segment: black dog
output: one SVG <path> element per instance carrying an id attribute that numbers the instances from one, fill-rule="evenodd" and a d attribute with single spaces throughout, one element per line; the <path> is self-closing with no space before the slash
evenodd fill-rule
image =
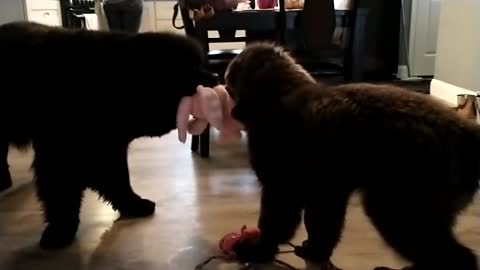
<path id="1" fill-rule="evenodd" d="M 452 110 L 436 103 L 427 96 L 387 85 L 353 84 L 330 86 L 315 82 L 281 47 L 261 43 L 249 45 L 230 65 L 226 74 L 227 86 L 236 103 L 231 115 L 244 124 L 247 132 L 251 164 L 262 186 L 261 211 L 258 225 L 262 235 L 258 242 L 244 242 L 235 250 L 240 259 L 248 261 L 268 261 L 274 257 L 279 245 L 291 240 L 301 220 L 303 211 L 308 238 L 301 247 L 296 248 L 296 254 L 306 259 L 327 265 L 327 269 L 334 269 L 330 259 L 341 235 L 347 204 L 353 192 L 361 192 L 366 212 L 386 242 L 399 254 L 413 263 L 410 269 L 420 270 L 447 269 L 478 270 L 473 252 L 457 241 L 452 230 L 457 216 L 472 200 L 479 187 L 480 127 L 459 116 Z"/>
<path id="2" fill-rule="evenodd" d="M 82 194 L 87 187 L 95 190 L 125 217 L 142 217 L 154 214 L 155 204 L 137 195 L 131 188 L 127 163 L 127 149 L 130 141 L 143 136 L 162 136 L 176 128 L 176 110 L 182 97 L 194 94 L 198 84 L 213 86 L 217 84 L 217 75 L 204 71 L 205 58 L 199 43 L 181 35 L 162 33 L 127 34 L 66 29 L 30 23 L 21 22 L 7 24 L 0 27 L 0 51 L 2 55 L 2 67 L 0 75 L 2 83 L 0 114 L 1 133 L 0 141 L 1 153 L 0 176 L 5 184 L 10 181 L 6 157 L 10 143 L 21 148 L 32 146 L 35 153 L 33 165 L 38 196 L 43 206 L 47 225 L 39 244 L 46 249 L 61 248 L 71 243 L 78 229 Z"/>

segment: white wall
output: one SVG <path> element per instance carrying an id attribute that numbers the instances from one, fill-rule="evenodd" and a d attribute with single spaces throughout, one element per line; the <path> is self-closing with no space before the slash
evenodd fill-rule
<path id="1" fill-rule="evenodd" d="M 451 103 L 456 104 L 456 95 L 463 93 L 474 93 L 471 91 L 480 91 L 480 0 L 442 0 L 441 6 L 436 58 L 435 73 L 431 88 L 431 94 L 444 100 Z"/>
<path id="2" fill-rule="evenodd" d="M 23 20 L 25 19 L 23 2 L 22 0 L 0 0 L 0 25 L 9 22 L 19 20 Z"/>

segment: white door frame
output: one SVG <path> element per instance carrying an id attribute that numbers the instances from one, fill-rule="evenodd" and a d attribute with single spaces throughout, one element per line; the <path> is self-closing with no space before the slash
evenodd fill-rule
<path id="1" fill-rule="evenodd" d="M 412 76 L 433 76 L 434 67 L 434 63 L 428 65 L 432 65 L 432 69 L 430 72 L 425 70 L 425 64 L 422 62 L 425 61 L 425 54 L 426 48 L 423 48 L 429 43 L 425 42 L 419 42 L 420 40 L 428 37 L 427 33 L 428 29 L 429 21 L 428 23 L 429 17 L 424 14 L 420 13 L 426 10 L 429 10 L 430 0 L 412 0 L 411 9 L 411 14 L 410 27 L 408 61 L 410 72 Z M 432 55 L 432 61 L 434 61 L 434 55 Z"/>

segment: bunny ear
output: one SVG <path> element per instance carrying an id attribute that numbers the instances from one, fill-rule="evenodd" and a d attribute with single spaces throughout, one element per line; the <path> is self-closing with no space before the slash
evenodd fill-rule
<path id="1" fill-rule="evenodd" d="M 184 97 L 180 102 L 177 111 L 176 121 L 178 133 L 178 138 L 180 142 L 185 143 L 186 141 L 188 124 L 192 106 L 192 98 L 190 97 Z"/>
<path id="2" fill-rule="evenodd" d="M 204 87 L 197 87 L 197 92 L 199 95 L 203 112 L 207 121 L 214 127 L 220 130 L 222 126 L 223 118 L 222 107 L 222 103 L 219 96 L 217 94 L 212 88 Z"/>

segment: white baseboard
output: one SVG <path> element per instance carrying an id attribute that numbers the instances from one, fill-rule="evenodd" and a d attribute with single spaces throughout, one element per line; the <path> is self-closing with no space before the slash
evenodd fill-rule
<path id="1" fill-rule="evenodd" d="M 430 86 L 430 95 L 443 101 L 453 107 L 457 107 L 457 95 L 462 94 L 469 94 L 476 95 L 476 92 L 471 90 L 467 89 L 454 85 L 445 82 L 437 79 L 432 79 Z"/>

